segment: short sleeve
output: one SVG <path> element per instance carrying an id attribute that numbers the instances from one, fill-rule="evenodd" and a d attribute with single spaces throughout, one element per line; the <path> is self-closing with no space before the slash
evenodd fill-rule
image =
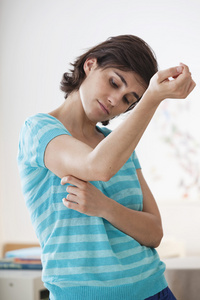
<path id="1" fill-rule="evenodd" d="M 62 135 L 71 135 L 69 133 L 61 122 L 55 118 L 47 114 L 38 114 L 27 119 L 22 127 L 20 134 L 19 142 L 18 157 L 18 162 L 20 161 L 21 163 L 28 164 L 32 167 L 45 167 L 44 160 L 44 156 L 45 150 L 48 144 L 51 140 L 57 136 Z"/>

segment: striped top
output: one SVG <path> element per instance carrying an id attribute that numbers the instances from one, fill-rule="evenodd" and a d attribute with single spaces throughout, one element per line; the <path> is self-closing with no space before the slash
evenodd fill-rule
<path id="1" fill-rule="evenodd" d="M 42 249 L 43 279 L 45 285 L 50 292 L 51 300 L 61 300 L 65 299 L 76 300 L 93 300 L 97 299 L 122 300 L 142 300 L 159 292 L 167 286 L 164 276 L 165 265 L 161 262 L 155 249 L 140 245 L 136 240 L 116 228 L 105 219 L 98 217 L 88 216 L 67 208 L 62 204 L 62 198 L 67 196 L 66 187 L 60 184 L 60 178 L 47 169 L 44 164 L 44 152 L 48 143 L 58 135 L 71 135 L 61 122 L 49 115 L 40 113 L 27 119 L 22 128 L 20 135 L 18 157 L 18 163 L 24 197 L 30 214 L 31 220 Z M 107 182 L 96 181 L 90 182 L 110 198 L 131 209 L 141 211 L 143 207 L 143 198 L 136 171 L 141 166 L 134 152 L 122 168 Z M 106 136 L 110 131 L 106 128 L 98 128 Z"/>

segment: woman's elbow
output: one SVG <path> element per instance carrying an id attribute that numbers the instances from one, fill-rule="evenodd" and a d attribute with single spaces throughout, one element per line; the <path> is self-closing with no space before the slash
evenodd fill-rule
<path id="1" fill-rule="evenodd" d="M 108 170 L 98 170 L 96 167 L 94 170 L 89 173 L 94 175 L 91 177 L 94 178 L 90 181 L 101 181 L 105 182 L 109 181 L 112 177 L 113 175 L 112 173 L 107 171 Z"/>
<path id="2" fill-rule="evenodd" d="M 89 172 L 91 179 L 92 177 L 91 181 L 103 181 L 105 182 L 110 180 L 115 174 L 116 173 L 115 170 L 114 170 L 107 165 L 99 163 L 92 163 L 88 164 L 88 174 Z"/>
<path id="3" fill-rule="evenodd" d="M 159 227 L 156 233 L 153 243 L 152 247 L 155 248 L 157 248 L 160 244 L 162 240 L 163 236 L 163 231 L 162 226 L 159 226 Z"/>

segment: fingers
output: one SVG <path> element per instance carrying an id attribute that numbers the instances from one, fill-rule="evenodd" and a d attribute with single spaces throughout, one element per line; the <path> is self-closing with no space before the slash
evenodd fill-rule
<path id="1" fill-rule="evenodd" d="M 74 195 L 77 195 L 79 189 L 75 186 L 69 185 L 68 185 L 66 189 L 67 193 Z"/>
<path id="2" fill-rule="evenodd" d="M 183 68 L 183 70 L 181 74 L 176 78 L 174 83 L 176 88 L 179 92 L 177 95 L 178 98 L 186 98 L 194 88 L 196 85 L 192 78 L 191 73 L 187 65 L 186 65 L 182 63 L 180 64 Z"/>
<path id="3" fill-rule="evenodd" d="M 79 187 L 85 182 L 71 175 L 70 175 L 63 177 L 61 180 L 61 185 L 65 185 L 67 183 L 71 184 L 75 186 Z"/>
<path id="4" fill-rule="evenodd" d="M 70 209 L 77 210 L 78 210 L 78 203 L 74 201 L 69 201 L 68 199 L 64 198 L 62 200 L 64 205 L 68 208 Z"/>
<path id="5" fill-rule="evenodd" d="M 157 72 L 157 73 L 153 80 L 152 85 L 152 86 L 155 90 L 158 96 L 162 100 L 168 98 L 180 99 L 184 99 L 189 95 L 196 85 L 192 78 L 191 72 L 190 71 L 187 65 L 180 63 L 180 65 L 176 67 L 171 68 Z"/>
<path id="6" fill-rule="evenodd" d="M 174 67 L 164 70 L 159 71 L 157 74 L 158 78 L 158 82 L 161 83 L 164 81 L 169 80 L 167 79 L 171 77 L 175 78 L 177 77 L 183 72 L 184 66 L 180 65 L 181 66 Z"/>
<path id="7" fill-rule="evenodd" d="M 184 67 L 183 71 L 183 75 L 185 74 L 187 77 L 187 74 L 190 80 L 188 84 L 188 94 L 195 88 L 196 84 L 192 78 L 192 75 L 190 71 L 188 66 L 182 63 L 179 64 Z"/>
<path id="8" fill-rule="evenodd" d="M 69 184 L 66 189 L 67 193 L 68 193 L 66 197 L 62 199 L 63 203 L 67 208 L 79 211 L 81 209 L 81 205 L 83 196 L 84 196 L 83 192 L 84 188 L 87 183 L 75 177 L 70 175 L 69 177 L 69 175 L 64 177 L 61 180 L 61 184 L 63 185 L 68 183 Z"/>
<path id="9" fill-rule="evenodd" d="M 193 80 L 192 81 L 189 88 L 188 94 L 191 93 L 194 88 L 195 88 L 196 84 Z"/>
<path id="10" fill-rule="evenodd" d="M 175 79 L 179 77 L 179 75 L 188 76 L 192 77 L 188 66 L 182 63 L 180 63 L 180 65 L 175 67 L 169 68 L 165 70 L 160 70 L 157 74 L 158 78 L 158 82 L 161 83 L 164 81 L 169 79 L 170 77 Z"/>

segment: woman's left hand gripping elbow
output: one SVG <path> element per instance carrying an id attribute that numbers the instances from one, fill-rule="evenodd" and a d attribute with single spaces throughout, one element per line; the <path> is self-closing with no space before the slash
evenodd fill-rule
<path id="1" fill-rule="evenodd" d="M 156 202 L 144 178 L 140 169 L 137 172 L 143 195 L 143 211 L 136 211 L 128 208 L 109 198 L 105 195 L 97 188 L 89 182 L 86 182 L 72 176 L 66 176 L 61 180 L 61 184 L 69 184 L 66 189 L 68 194 L 63 200 L 64 205 L 68 208 L 90 216 L 100 217 L 104 218 L 121 231 L 132 237 L 141 244 L 148 247 L 157 247 L 160 243 L 163 234 L 162 229 L 162 224 L 160 214 Z"/>
<path id="2" fill-rule="evenodd" d="M 84 214 L 91 216 L 103 217 L 104 213 L 106 209 L 106 202 L 107 202 L 109 198 L 105 196 L 102 192 L 89 182 L 84 181 L 70 175 L 70 176 L 65 177 L 61 180 L 61 184 L 63 185 L 67 183 L 71 185 L 67 186 L 66 190 L 68 194 L 67 194 L 66 198 L 62 199 L 64 204 L 67 208 L 72 209 Z"/>

